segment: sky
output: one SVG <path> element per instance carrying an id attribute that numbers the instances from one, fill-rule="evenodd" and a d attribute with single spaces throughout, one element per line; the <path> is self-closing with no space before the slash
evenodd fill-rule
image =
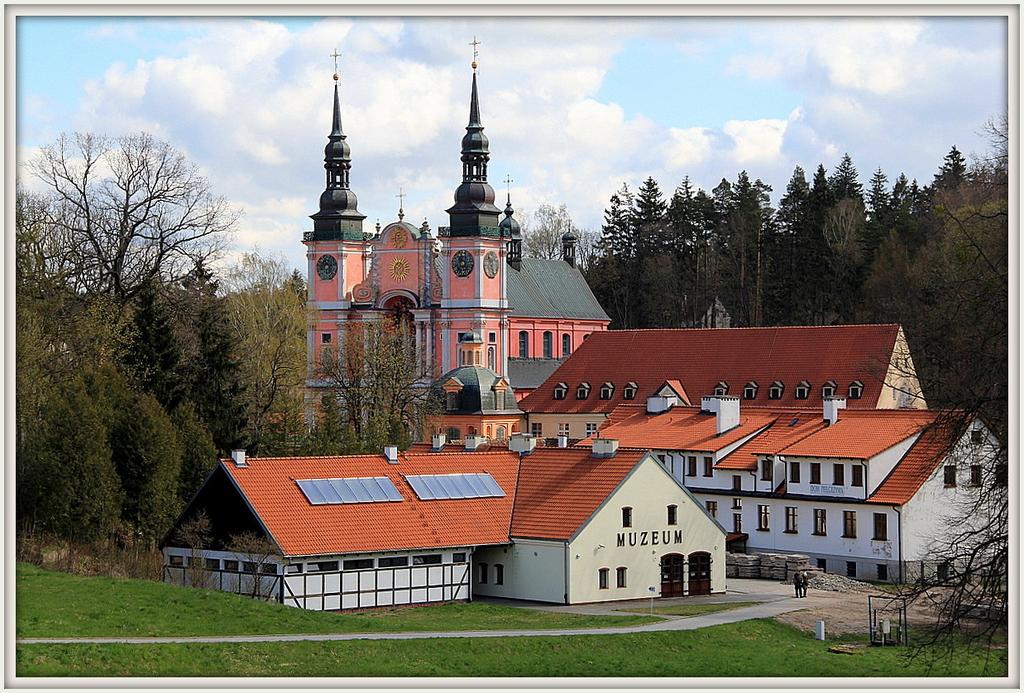
<path id="1" fill-rule="evenodd" d="M 297 269 L 305 266 L 302 238 L 324 186 L 323 147 L 330 129 L 335 48 L 340 52 L 342 118 L 352 153 L 351 183 L 368 228 L 395 220 L 402 190 L 406 221 L 442 226 L 461 176 L 460 143 L 468 115 L 473 38 L 479 39 L 479 83 L 482 119 L 491 145 L 490 180 L 503 203 L 507 186 L 520 218 L 544 203 L 565 204 L 578 227 L 599 229 L 610 195 L 624 183 L 634 189 L 651 175 L 668 195 L 685 177 L 706 190 L 744 170 L 772 186 L 776 202 L 797 165 L 812 173 L 819 163 L 830 169 L 849 151 L 865 185 L 874 169 L 929 182 L 951 146 L 981 155 L 987 147 L 980 130 L 989 118 L 1007 112 L 1007 26 L 1005 18 L 429 18 L 254 17 L 228 18 L 19 17 L 16 26 L 16 94 L 19 185 L 38 187 L 23 165 L 62 132 L 83 131 L 114 135 L 146 131 L 171 143 L 202 169 L 215 191 L 243 212 L 223 263 L 248 250 L 278 256 Z"/>

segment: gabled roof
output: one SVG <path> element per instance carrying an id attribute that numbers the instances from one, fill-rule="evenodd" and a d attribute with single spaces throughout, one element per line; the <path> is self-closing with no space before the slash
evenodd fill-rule
<path id="1" fill-rule="evenodd" d="M 520 270 L 507 266 L 507 297 L 511 317 L 536 317 L 569 318 L 610 321 L 608 316 L 598 302 L 579 269 L 562 260 L 522 258 Z"/>
<path id="2" fill-rule="evenodd" d="M 845 395 L 849 384 L 858 379 L 865 385 L 861 399 L 847 401 L 849 409 L 873 409 L 878 401 L 900 328 L 896 324 L 807 327 L 698 329 L 619 330 L 593 333 L 542 385 L 520 402 L 523 410 L 533 413 L 607 413 L 623 401 L 622 386 L 631 379 L 639 384 L 638 401 L 650 395 L 666 380 L 679 379 L 689 396 L 695 399 L 712 393 L 719 381 L 726 381 L 736 393 L 749 381 L 767 384 L 780 379 L 786 386 L 781 400 L 768 400 L 768 387 L 759 388 L 757 400 L 743 400 L 743 407 L 769 406 L 817 409 L 821 407 L 821 385 L 830 378 L 838 383 L 838 395 Z M 571 387 L 583 380 L 616 383 L 616 392 L 611 400 L 553 400 L 552 391 L 556 382 L 565 380 Z M 812 383 L 809 399 L 795 400 L 795 386 L 804 379 Z"/>
<path id="3" fill-rule="evenodd" d="M 331 457 L 249 458 L 246 467 L 238 467 L 228 460 L 221 463 L 286 557 L 507 543 L 519 460 L 517 454 L 503 450 L 498 452 L 406 453 L 400 455 L 399 464 L 389 464 L 382 455 Z M 311 505 L 294 481 L 298 479 L 324 479 L 380 476 L 389 477 L 404 499 L 399 502 Z M 505 497 L 451 500 L 419 500 L 403 476 L 411 474 L 440 474 L 489 472 L 506 493 Z"/>
<path id="4" fill-rule="evenodd" d="M 888 476 L 878 487 L 868 500 L 872 502 L 903 505 L 908 502 L 935 471 L 954 444 L 955 433 L 950 425 L 939 423 L 926 429 Z"/>
<path id="5" fill-rule="evenodd" d="M 800 456 L 857 459 L 868 459 L 914 436 L 938 417 L 936 411 L 920 410 L 857 410 L 853 411 L 841 411 L 837 422 L 821 429 L 785 447 L 780 448 L 777 453 L 787 456 Z"/>
<path id="6" fill-rule="evenodd" d="M 678 405 L 665 412 L 657 414 L 648 414 L 645 407 L 630 405 L 622 405 L 622 413 L 617 409 L 613 416 L 600 430 L 600 437 L 618 439 L 621 445 L 651 449 L 688 450 L 703 452 L 714 452 L 733 444 L 771 424 L 776 418 L 773 414 L 759 411 L 741 412 L 739 425 L 720 434 L 716 434 L 716 418 L 714 414 L 701 412 L 700 408 Z M 591 446 L 593 441 L 589 438 L 579 442 L 579 446 Z"/>
<path id="7" fill-rule="evenodd" d="M 588 448 L 540 448 L 523 458 L 511 530 L 512 537 L 564 540 L 571 538 L 601 504 L 622 482 L 647 453 L 646 450 L 620 448 L 614 457 L 595 459 Z"/>

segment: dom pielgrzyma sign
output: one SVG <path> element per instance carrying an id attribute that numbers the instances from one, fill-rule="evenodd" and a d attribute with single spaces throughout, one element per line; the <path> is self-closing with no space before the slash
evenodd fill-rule
<path id="1" fill-rule="evenodd" d="M 663 530 L 661 531 L 655 531 L 623 532 L 617 534 L 617 547 L 624 547 L 628 544 L 630 547 L 637 546 L 682 544 L 683 540 L 683 534 L 682 530 Z"/>

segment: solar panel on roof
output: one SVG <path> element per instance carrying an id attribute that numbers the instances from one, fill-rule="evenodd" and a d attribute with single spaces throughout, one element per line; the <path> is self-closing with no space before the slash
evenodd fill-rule
<path id="1" fill-rule="evenodd" d="M 388 476 L 366 478 L 317 479 L 303 480 L 296 480 L 297 485 L 312 505 L 402 501 L 402 497 Z"/>
<path id="2" fill-rule="evenodd" d="M 480 473 L 437 475 L 406 475 L 406 479 L 420 500 L 461 499 L 496 497 L 505 497 L 504 491 L 488 472 Z"/>

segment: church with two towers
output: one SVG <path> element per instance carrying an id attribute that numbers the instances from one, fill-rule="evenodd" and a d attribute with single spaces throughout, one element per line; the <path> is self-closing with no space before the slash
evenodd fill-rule
<path id="1" fill-rule="evenodd" d="M 522 415 L 516 402 L 535 388 L 593 332 L 606 330 L 610 321 L 576 266 L 576 238 L 570 231 L 562 237 L 562 259 L 523 258 L 521 229 L 508 196 L 504 211 L 495 206 L 495 191 L 488 182 L 489 144 L 482 121 L 474 60 L 468 122 L 461 144 L 462 179 L 454 191 L 454 204 L 446 210 L 449 222 L 434 234 L 426 220 L 418 227 L 405 221 L 401 209 L 396 221 L 367 230 L 350 182 L 351 150 L 342 126 L 338 77 L 335 73 L 332 127 L 325 150 L 326 186 L 313 219 L 313 230 L 305 232 L 309 305 L 313 313 L 307 336 L 308 365 L 307 398 L 311 404 L 328 384 L 317 375 L 324 350 L 339 348 L 350 326 L 387 318 L 402 321 L 415 343 L 420 380 L 425 387 L 436 382 L 444 391 L 446 411 L 440 431 L 456 441 L 472 434 L 499 441 L 518 431 Z"/>

